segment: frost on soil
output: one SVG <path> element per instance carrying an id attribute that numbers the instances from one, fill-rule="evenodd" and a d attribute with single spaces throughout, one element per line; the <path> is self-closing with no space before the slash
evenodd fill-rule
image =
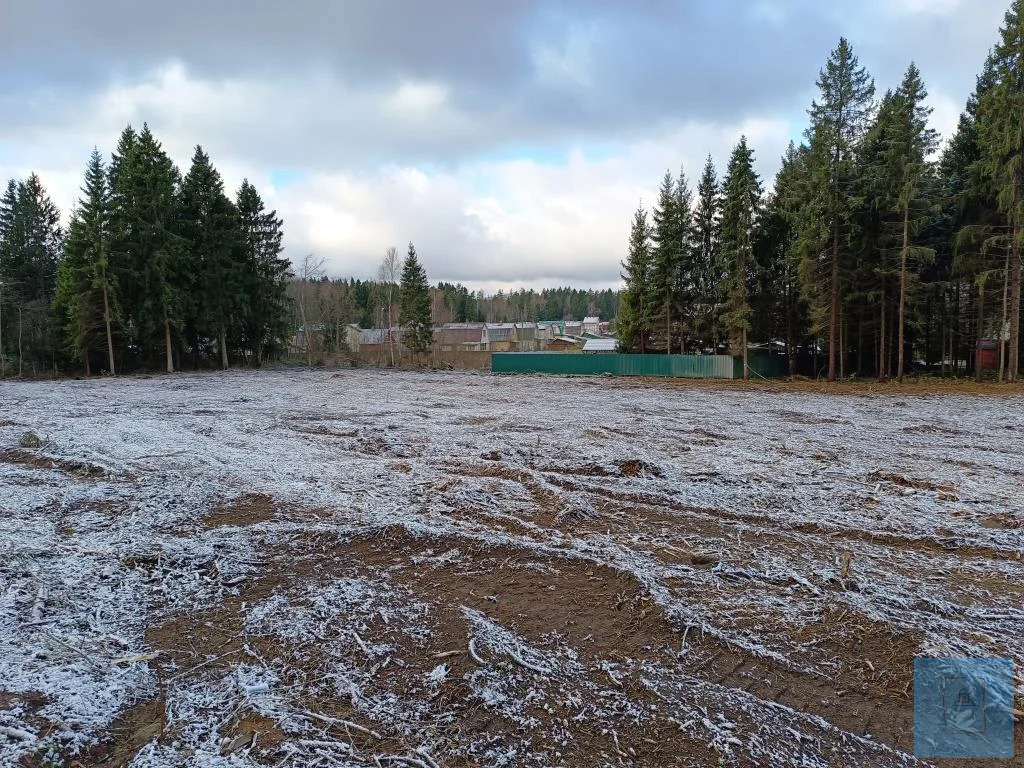
<path id="1" fill-rule="evenodd" d="M 70 761 L 153 768 L 182 765 L 489 766 L 733 764 L 827 766 L 840 763 L 891 766 L 912 763 L 912 668 L 914 656 L 1009 656 L 1024 663 L 1024 402 L 1021 398 L 844 396 L 639 385 L 635 382 L 357 371 L 345 374 L 273 372 L 49 383 L 4 383 L 0 389 L 0 764 Z M 29 430 L 42 439 L 38 449 L 18 445 Z"/>

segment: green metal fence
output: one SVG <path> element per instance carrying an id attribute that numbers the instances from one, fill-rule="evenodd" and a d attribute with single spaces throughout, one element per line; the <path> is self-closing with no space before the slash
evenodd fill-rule
<path id="1" fill-rule="evenodd" d="M 493 353 L 492 358 L 492 371 L 498 373 L 539 373 L 561 375 L 601 375 L 731 379 L 743 377 L 742 359 L 723 355 L 648 355 L 626 354 L 585 354 L 540 352 L 536 353 Z M 785 359 L 777 356 L 754 356 L 750 358 L 751 378 L 784 376 L 788 371 Z"/>
<path id="2" fill-rule="evenodd" d="M 732 378 L 734 374 L 733 358 L 726 356 L 640 355 L 632 354 L 571 354 L 542 353 L 496 353 L 492 355 L 492 371 L 502 373 L 540 373 L 570 375 L 597 375 L 690 377 L 701 378 Z"/>
<path id="3" fill-rule="evenodd" d="M 788 357 L 778 354 L 767 354 L 751 353 L 748 359 L 751 379 L 762 378 L 780 378 L 790 376 Z M 733 378 L 743 379 L 743 362 L 741 357 L 736 357 L 734 361 L 734 371 Z"/>

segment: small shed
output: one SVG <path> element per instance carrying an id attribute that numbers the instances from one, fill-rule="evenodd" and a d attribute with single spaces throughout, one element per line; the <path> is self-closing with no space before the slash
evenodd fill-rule
<path id="1" fill-rule="evenodd" d="M 976 364 L 979 369 L 985 370 L 998 369 L 999 365 L 999 341 L 995 339 L 981 339 L 978 344 Z"/>
<path id="2" fill-rule="evenodd" d="M 548 343 L 547 350 L 550 351 L 573 352 L 582 350 L 583 341 L 575 337 L 561 335 L 557 336 Z"/>

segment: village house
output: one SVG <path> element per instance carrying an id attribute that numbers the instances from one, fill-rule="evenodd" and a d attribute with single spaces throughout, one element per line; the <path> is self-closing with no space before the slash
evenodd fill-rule
<path id="1" fill-rule="evenodd" d="M 485 324 L 481 323 L 447 323 L 435 330 L 435 342 L 439 350 L 443 352 L 466 351 L 477 351 L 486 350 Z"/>
<path id="2" fill-rule="evenodd" d="M 361 358 L 371 360 L 375 359 L 390 360 L 391 348 L 393 344 L 396 359 L 406 351 L 401 342 L 405 329 L 396 326 L 390 329 L 384 328 L 359 329 L 358 346 L 358 353 Z"/>
<path id="3" fill-rule="evenodd" d="M 516 341 L 516 350 L 526 352 L 537 351 L 539 348 L 537 336 L 538 331 L 536 323 L 528 322 L 514 323 L 517 338 Z"/>
<path id="4" fill-rule="evenodd" d="M 484 334 L 484 348 L 492 352 L 507 352 L 514 351 L 517 343 L 516 327 L 514 323 L 489 323 L 485 325 Z"/>

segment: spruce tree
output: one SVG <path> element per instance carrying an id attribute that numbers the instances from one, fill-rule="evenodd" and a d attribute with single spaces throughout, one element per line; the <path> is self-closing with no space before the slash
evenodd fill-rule
<path id="1" fill-rule="evenodd" d="M 82 189 L 83 196 L 72 216 L 62 258 L 58 270 L 58 285 L 54 305 L 54 315 L 63 337 L 63 345 L 77 357 L 81 357 L 87 376 L 90 371 L 89 353 L 91 349 L 105 348 L 108 373 L 116 376 L 113 335 L 115 301 L 109 261 L 110 221 L 110 200 L 106 172 L 100 152 L 94 148 L 89 160 Z"/>
<path id="2" fill-rule="evenodd" d="M 620 349 L 625 352 L 638 351 L 642 354 L 646 352 L 646 340 L 650 331 L 651 271 L 651 234 L 646 211 L 641 204 L 634 213 L 630 234 L 627 259 L 621 264 L 625 271 L 620 275 L 626 284 L 621 297 L 617 328 Z"/>
<path id="3" fill-rule="evenodd" d="M 673 339 L 677 331 L 674 324 L 680 321 L 680 307 L 684 286 L 688 278 L 687 269 L 690 256 L 691 212 L 692 197 L 685 176 L 681 171 L 679 179 L 674 180 L 670 171 L 666 171 L 659 193 L 658 202 L 652 213 L 653 222 L 652 231 L 653 248 L 650 286 L 652 295 L 651 316 L 654 328 L 664 330 L 666 355 L 672 353 Z M 679 330 L 681 337 L 684 330 Z"/>
<path id="4" fill-rule="evenodd" d="M 10 346 L 18 351 L 19 375 L 24 374 L 24 362 L 31 361 L 34 365 L 44 363 L 52 349 L 50 309 L 55 287 L 57 262 L 61 251 L 62 236 L 59 211 L 47 194 L 38 176 L 33 172 L 26 180 L 9 185 L 0 203 L 0 279 L 3 283 L 4 318 L 3 334 L 10 339 Z"/>
<path id="5" fill-rule="evenodd" d="M 757 265 L 754 252 L 755 230 L 761 205 L 761 183 L 753 168 L 753 152 L 748 146 L 744 135 L 732 152 L 724 182 L 721 229 L 721 247 L 723 263 L 726 268 L 722 290 L 725 300 L 722 322 L 729 332 L 731 353 L 735 356 L 739 352 L 743 359 L 743 378 L 749 378 L 748 344 L 752 314 L 750 288 L 756 278 Z"/>
<path id="6" fill-rule="evenodd" d="M 794 247 L 805 166 L 806 154 L 790 142 L 784 156 L 771 193 L 766 200 L 762 210 L 756 238 L 759 288 L 752 326 L 764 338 L 785 340 L 790 376 L 796 375 L 798 344 L 803 340 L 807 327 L 806 308 L 801 298 L 797 258 Z"/>
<path id="7" fill-rule="evenodd" d="M 713 159 L 709 154 L 697 187 L 697 201 L 694 216 L 692 256 L 696 275 L 697 293 L 694 304 L 696 314 L 694 331 L 704 346 L 710 346 L 714 352 L 717 348 L 717 321 L 720 304 L 719 289 L 722 278 L 718 246 L 718 232 L 721 206 L 720 191 Z"/>
<path id="8" fill-rule="evenodd" d="M 405 330 L 403 338 L 405 346 L 416 354 L 421 355 L 430 349 L 433 339 L 433 331 L 431 319 L 431 307 L 429 285 L 425 271 L 418 259 L 414 244 L 410 242 L 401 272 L 400 295 L 400 310 L 399 323 Z"/>
<path id="9" fill-rule="evenodd" d="M 17 181 L 10 179 L 0 200 L 0 377 L 5 377 L 7 369 L 7 339 L 9 335 L 13 338 L 11 318 L 16 310 L 14 299 L 14 285 L 9 273 L 14 267 L 8 252 L 8 240 L 14 227 L 15 213 L 17 202 Z M 5 325 L 4 317 L 8 318 Z"/>
<path id="10" fill-rule="evenodd" d="M 235 199 L 239 220 L 239 232 L 247 298 L 243 316 L 244 339 L 251 346 L 257 367 L 262 364 L 266 355 L 277 351 L 287 334 L 289 309 L 286 292 L 287 282 L 291 275 L 291 265 L 287 259 L 281 258 L 283 233 L 282 223 L 274 210 L 267 212 L 256 188 L 244 179 Z"/>
<path id="11" fill-rule="evenodd" d="M 802 273 L 808 296 L 812 300 L 818 323 L 827 327 L 829 343 L 828 379 L 836 380 L 841 293 L 842 234 L 850 209 L 850 174 L 856 146 L 866 131 L 873 107 L 874 83 L 861 65 L 845 38 L 841 38 L 838 46 L 831 54 L 817 81 L 821 99 L 813 102 L 810 112 L 811 124 L 807 133 L 811 149 L 813 181 L 819 199 L 813 204 L 823 215 L 823 225 L 828 235 L 824 243 L 816 240 L 803 243 L 804 261 Z M 823 278 L 829 288 L 824 297 L 817 289 Z M 803 229 L 804 237 L 814 230 Z M 827 253 L 824 264 L 820 258 Z"/>
<path id="12" fill-rule="evenodd" d="M 111 246 L 111 261 L 115 278 L 120 286 L 121 304 L 126 328 L 131 332 L 125 343 L 128 349 L 140 351 L 143 362 L 154 363 L 162 347 L 166 370 L 173 373 L 175 344 L 174 337 L 183 324 L 192 291 L 189 284 L 191 279 L 185 244 L 179 232 L 177 193 L 180 185 L 180 174 L 146 124 L 137 135 L 129 125 L 121 135 L 110 169 L 112 231 Z"/>
<path id="13" fill-rule="evenodd" d="M 693 308 L 698 296 L 698 278 L 693 239 L 693 197 L 683 168 L 681 167 L 676 182 L 674 208 L 674 234 L 675 250 L 673 302 L 676 316 L 679 320 L 680 355 L 685 353 L 687 336 L 692 335 L 697 318 Z"/>
<path id="14" fill-rule="evenodd" d="M 927 93 L 916 66 L 911 63 L 895 96 L 893 115 L 895 119 L 891 139 L 885 149 L 886 170 L 900 222 L 900 264 L 899 277 L 897 377 L 901 382 L 905 371 L 905 352 L 906 306 L 908 297 L 909 269 L 911 261 L 920 262 L 934 258 L 934 250 L 910 242 L 925 224 L 933 196 L 931 167 L 927 160 L 938 144 L 937 133 L 928 127 L 928 118 L 932 110 L 924 104 Z"/>
<path id="15" fill-rule="evenodd" d="M 676 203 L 675 182 L 670 171 L 666 171 L 659 191 L 657 203 L 652 212 L 652 239 L 653 243 L 651 277 L 650 283 L 652 300 L 650 309 L 653 327 L 665 333 L 665 348 L 667 353 L 671 353 L 671 332 L 672 306 L 675 283 L 675 261 Z"/>
<path id="16" fill-rule="evenodd" d="M 248 299 L 238 214 L 234 205 L 225 194 L 223 182 L 201 146 L 196 146 L 191 166 L 181 185 L 178 216 L 180 231 L 187 248 L 194 282 L 191 287 L 192 319 L 201 337 L 216 340 L 222 370 L 229 368 L 228 335 L 239 326 Z"/>

